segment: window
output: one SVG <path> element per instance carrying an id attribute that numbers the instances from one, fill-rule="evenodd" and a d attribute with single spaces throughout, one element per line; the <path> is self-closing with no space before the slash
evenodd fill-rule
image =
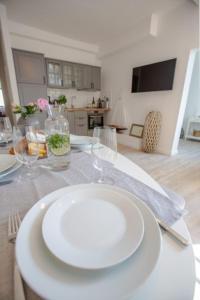
<path id="1" fill-rule="evenodd" d="M 0 106 L 4 106 L 4 101 L 2 88 L 1 81 L 0 82 Z"/>

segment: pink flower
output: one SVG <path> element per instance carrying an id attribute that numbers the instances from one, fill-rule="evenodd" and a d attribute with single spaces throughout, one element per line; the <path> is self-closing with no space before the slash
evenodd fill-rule
<path id="1" fill-rule="evenodd" d="M 40 110 L 45 110 L 47 107 L 49 103 L 47 102 L 49 101 L 43 98 L 39 98 L 37 101 L 37 106 L 38 106 Z"/>

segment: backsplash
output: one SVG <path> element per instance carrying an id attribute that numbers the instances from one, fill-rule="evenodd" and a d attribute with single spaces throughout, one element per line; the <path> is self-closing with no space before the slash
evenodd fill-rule
<path id="1" fill-rule="evenodd" d="M 96 102 L 100 96 L 100 92 L 98 91 L 95 92 L 79 91 L 72 89 L 60 89 L 48 88 L 47 91 L 47 95 L 50 96 L 51 100 L 56 99 L 61 95 L 65 95 L 67 99 L 67 106 L 70 108 L 73 101 L 74 108 L 75 107 L 84 107 L 91 103 L 94 96 L 95 102 Z M 72 101 L 72 96 L 73 98 L 73 100 Z"/>

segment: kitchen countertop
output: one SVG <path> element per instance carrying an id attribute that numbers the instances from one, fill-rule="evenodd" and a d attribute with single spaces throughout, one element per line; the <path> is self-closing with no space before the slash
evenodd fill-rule
<path id="1" fill-rule="evenodd" d="M 94 112 L 94 111 L 97 112 L 106 112 L 110 111 L 110 108 L 103 108 L 87 107 L 80 107 L 78 108 L 65 108 L 65 111 L 72 112 L 79 111 Z"/>

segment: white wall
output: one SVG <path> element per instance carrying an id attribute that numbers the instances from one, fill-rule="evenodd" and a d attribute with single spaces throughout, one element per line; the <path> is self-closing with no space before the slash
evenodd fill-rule
<path id="1" fill-rule="evenodd" d="M 57 99 L 60 95 L 65 95 L 67 99 L 67 106 L 70 108 L 73 101 L 74 108 L 75 107 L 84 107 L 88 105 L 89 103 L 91 104 L 94 96 L 94 98 L 96 103 L 100 96 L 100 92 L 98 91 L 95 92 L 91 91 L 79 91 L 72 89 L 58 89 L 48 88 L 47 91 L 47 95 L 51 97 L 52 101 L 53 99 Z M 73 96 L 73 100 L 72 101 L 72 98 Z"/>
<path id="2" fill-rule="evenodd" d="M 187 98 L 187 104 L 184 117 L 183 126 L 184 130 L 186 130 L 187 122 L 188 122 L 188 118 L 193 117 L 200 116 L 200 75 L 199 71 L 200 63 L 200 50 L 193 50 L 191 54 L 192 55 L 194 55 L 194 59 L 192 71 L 190 84 L 188 93 Z"/>
<path id="3" fill-rule="evenodd" d="M 9 28 L 12 48 L 22 49 L 25 50 L 42 53 L 47 57 L 63 60 L 88 64 L 95 65 L 100 65 L 100 60 L 97 60 L 98 46 L 91 44 L 85 43 L 70 39 L 35 28 L 31 27 L 11 21 L 9 21 Z"/>
<path id="4" fill-rule="evenodd" d="M 157 110 L 161 111 L 163 119 L 162 124 L 161 136 L 158 149 L 159 152 L 167 154 L 175 154 L 177 149 L 173 148 L 173 144 L 181 101 L 182 92 L 184 81 L 187 63 L 189 56 L 190 49 L 198 47 L 198 7 L 189 2 L 184 2 L 183 5 L 178 7 L 174 10 L 165 15 L 160 15 L 158 26 L 158 33 L 157 37 L 150 36 L 126 49 L 112 55 L 102 57 L 102 94 L 112 93 L 112 107 L 119 96 L 122 96 L 126 105 L 129 126 L 133 123 L 144 124 L 145 118 L 149 111 L 153 110 Z M 172 91 L 152 92 L 145 93 L 131 94 L 132 68 L 138 66 L 168 59 L 177 57 L 177 62 L 174 81 L 174 87 Z M 127 137 L 128 144 L 130 144 L 130 138 Z M 133 138 L 133 148 L 135 146 Z"/>

